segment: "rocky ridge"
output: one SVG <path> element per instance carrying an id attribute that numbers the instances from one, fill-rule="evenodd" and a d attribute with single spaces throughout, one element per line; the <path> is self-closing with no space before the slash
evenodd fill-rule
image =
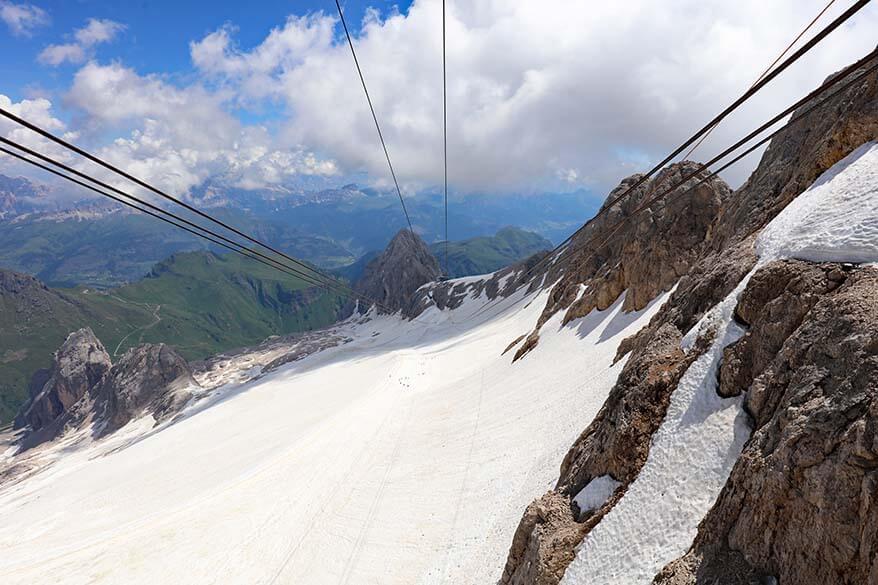
<path id="1" fill-rule="evenodd" d="M 725 349 L 719 389 L 725 395 L 747 391 L 746 407 L 754 417 L 754 432 L 713 510 L 702 523 L 692 551 L 663 570 L 658 583 L 760 583 L 763 577 L 779 577 L 781 583 L 862 583 L 875 581 L 875 513 L 871 513 L 876 451 L 869 413 L 873 410 L 875 343 L 876 316 L 874 312 L 875 270 L 789 262 L 765 267 L 749 282 L 735 315 L 751 328 L 741 341 Z M 605 303 L 626 289 L 626 308 L 636 308 L 656 290 L 671 288 L 670 275 L 686 266 L 676 277 L 676 289 L 648 326 L 620 346 L 618 357 L 628 359 L 605 405 L 566 455 L 556 487 L 529 506 L 516 532 L 501 583 L 558 584 L 582 539 L 618 501 L 645 463 L 652 435 L 659 427 L 679 378 L 710 339 L 709 329 L 688 352 L 681 349 L 681 339 L 711 307 L 727 296 L 756 264 L 754 241 L 759 231 L 823 172 L 864 143 L 878 138 L 878 79 L 874 72 L 775 137 L 748 182 L 693 222 L 702 240 L 681 257 L 661 255 L 662 247 L 642 241 L 643 262 L 653 281 L 643 289 L 638 275 L 622 263 L 625 242 L 615 242 L 615 254 L 598 254 L 577 264 L 572 259 L 589 255 L 572 243 L 567 261 L 549 273 L 560 278 L 539 323 L 515 357 L 534 349 L 545 315 L 567 308 L 569 320 Z M 607 475 L 622 483 L 611 498 L 599 509 L 580 517 L 572 498 L 594 478 Z M 578 284 L 595 285 L 593 293 L 576 301 Z M 833 313 L 842 314 L 841 323 L 831 323 Z"/>
<path id="2" fill-rule="evenodd" d="M 459 308 L 467 298 L 477 298 L 483 295 L 490 301 L 507 297 L 525 285 L 531 290 L 535 290 L 539 284 L 528 272 L 546 256 L 549 252 L 539 252 L 524 260 L 480 278 L 471 277 L 444 281 L 433 281 L 417 289 L 408 304 L 405 314 L 408 318 L 415 318 L 428 308 L 434 306 L 441 310 Z"/>
<path id="3" fill-rule="evenodd" d="M 627 191 L 641 179 L 642 175 L 631 175 L 610 192 L 602 208 L 604 214 L 589 224 L 561 251 L 544 276 L 544 282 L 554 282 L 546 305 L 533 330 L 515 354 L 515 359 L 520 359 L 538 344 L 540 328 L 557 312 L 565 310 L 564 323 L 584 316 L 594 309 L 605 310 L 625 292 L 623 311 L 640 310 L 659 294 L 668 291 L 692 267 L 703 246 L 709 230 L 731 190 L 720 178 L 715 177 L 700 183 L 707 171 L 700 173 L 659 201 L 638 211 L 646 202 L 686 176 L 697 172 L 701 164 L 685 161 L 670 166 L 632 191 L 621 201 L 612 203 L 615 198 Z"/>

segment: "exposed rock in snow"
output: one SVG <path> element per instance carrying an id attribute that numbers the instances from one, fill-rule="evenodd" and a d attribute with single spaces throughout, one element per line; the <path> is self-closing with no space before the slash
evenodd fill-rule
<path id="1" fill-rule="evenodd" d="M 636 478 L 648 455 L 651 438 L 663 420 L 670 401 L 670 396 L 681 376 L 705 348 L 701 346 L 688 354 L 681 350 L 682 335 L 671 326 L 664 326 L 652 337 L 644 350 L 631 356 L 600 412 L 575 442 L 565 457 L 555 489 L 533 504 L 539 509 L 543 502 L 552 502 L 558 511 L 548 524 L 540 515 L 535 522 L 528 519 L 528 511 L 517 529 L 515 539 L 523 543 L 518 547 L 527 553 L 515 554 L 514 543 L 507 561 L 503 583 L 519 584 L 542 583 L 558 583 L 567 566 L 574 556 L 574 550 L 588 531 L 597 524 L 622 495 L 622 490 L 587 517 L 577 516 L 571 500 L 595 478 L 610 475 L 626 486 Z"/>
<path id="2" fill-rule="evenodd" d="M 232 369 L 258 369 L 276 351 L 266 345 L 257 356 L 237 355 L 199 372 L 198 378 L 211 385 L 230 380 L 205 399 L 190 404 L 173 424 L 153 428 L 146 416 L 100 441 L 64 446 L 59 442 L 41 448 L 67 450 L 50 468 L 0 485 L 0 572 L 6 585 L 44 582 L 151 583 L 179 579 L 201 582 L 260 583 L 496 583 L 516 524 L 526 504 L 554 481 L 558 460 L 586 420 L 595 416 L 624 363 L 613 363 L 619 341 L 645 324 L 667 295 L 635 314 L 622 312 L 622 302 L 563 327 L 560 314 L 549 324 L 540 347 L 526 361 L 513 365 L 501 353 L 512 333 L 534 322 L 546 293 L 523 298 L 522 305 L 471 325 L 455 320 L 484 306 L 488 299 L 467 297 L 455 312 L 429 307 L 414 321 L 373 312 L 338 325 L 331 334 L 347 340 L 236 384 Z M 22 455 L 38 466 L 40 448 Z"/>
<path id="3" fill-rule="evenodd" d="M 546 585 L 559 582 L 575 554 L 574 549 L 594 523 L 589 521 L 581 522 L 574 516 L 569 498 L 554 491 L 550 491 L 528 505 L 514 535 L 501 580 L 501 584 L 514 583 L 541 585 Z"/>
<path id="4" fill-rule="evenodd" d="M 28 449 L 46 441 L 50 441 L 71 430 L 92 428 L 96 434 L 104 435 L 114 432 L 142 414 L 150 414 L 157 423 L 171 417 L 183 408 L 191 396 L 191 388 L 198 386 L 187 363 L 167 345 L 144 345 L 130 350 L 114 365 L 105 349 L 89 328 L 71 334 L 57 352 L 51 369 L 37 371 L 32 384 L 32 397 L 16 418 L 19 427 L 24 429 L 19 445 L 23 449 Z"/>
<path id="5" fill-rule="evenodd" d="M 156 422 L 160 422 L 179 412 L 192 396 L 190 388 L 197 385 L 186 361 L 173 350 L 164 344 L 145 344 L 127 351 L 103 380 L 96 392 L 95 408 L 100 410 L 99 419 L 105 425 L 100 434 L 112 433 L 145 412 L 151 413 Z"/>
<path id="6" fill-rule="evenodd" d="M 441 310 L 456 309 L 462 306 L 467 299 L 477 299 L 483 296 L 490 301 L 508 297 L 529 282 L 528 292 L 536 291 L 541 281 L 538 274 L 527 273 L 546 256 L 547 252 L 539 252 L 524 260 L 490 274 L 453 279 L 445 281 L 431 282 L 419 288 L 414 296 L 409 309 L 406 313 L 408 317 L 416 317 L 431 306 Z M 545 271 L 538 271 L 542 275 Z"/>
<path id="7" fill-rule="evenodd" d="M 664 585 L 711 584 L 747 585 L 777 576 L 780 583 L 872 583 L 878 575 L 875 553 L 878 540 L 878 514 L 874 497 L 878 489 L 878 437 L 875 424 L 878 409 L 878 269 L 852 268 L 841 265 L 811 265 L 801 262 L 777 262 L 757 272 L 741 299 L 738 312 L 746 315 L 751 327 L 743 339 L 728 349 L 736 357 L 723 365 L 720 376 L 733 379 L 747 391 L 746 405 L 756 427 L 713 509 L 702 522 L 691 551 L 665 568 L 655 581 Z M 810 299 L 789 309 L 785 308 L 793 291 Z"/>
<path id="8" fill-rule="evenodd" d="M 361 278 L 353 287 L 357 292 L 382 304 L 378 308 L 379 313 L 403 311 L 410 307 L 413 295 L 418 288 L 427 283 L 439 278 L 441 271 L 438 263 L 426 244 L 420 237 L 408 230 L 403 229 L 393 238 L 384 251 L 367 265 Z M 367 302 L 361 300 L 357 306 L 360 312 L 364 313 L 370 308 Z"/>
<path id="9" fill-rule="evenodd" d="M 324 329 L 282 336 L 274 336 L 255 346 L 222 353 L 200 362 L 193 363 L 194 376 L 204 392 L 209 392 L 221 386 L 239 384 L 253 380 L 285 365 L 298 361 L 318 352 L 352 341 L 351 337 L 344 333 L 343 324 Z M 366 321 L 370 317 L 364 316 L 359 319 Z"/>
<path id="10" fill-rule="evenodd" d="M 541 327 L 555 313 L 566 309 L 565 322 L 584 316 L 595 308 L 604 310 L 626 291 L 624 310 L 640 309 L 660 293 L 671 289 L 690 269 L 703 247 L 707 233 L 730 189 L 721 179 L 715 177 L 695 187 L 702 175 L 698 175 L 627 222 L 619 223 L 633 214 L 641 205 L 684 177 L 699 170 L 699 164 L 688 161 L 672 165 L 636 189 L 589 225 L 560 252 L 557 260 L 548 270 L 547 282 L 556 281 L 546 306 L 528 340 L 516 353 L 515 359 L 519 359 L 536 345 Z M 639 180 L 640 174 L 625 178 L 608 196 L 604 208 Z M 588 285 L 584 295 L 581 287 L 584 283 Z"/>
<path id="11" fill-rule="evenodd" d="M 685 552 L 695 536 L 699 522 L 710 508 L 725 482 L 749 434 L 746 418 L 740 407 L 741 398 L 723 399 L 716 394 L 717 376 L 723 349 L 742 335 L 744 331 L 732 321 L 732 314 L 742 285 L 704 317 L 699 328 L 702 340 L 708 335 L 713 338 L 707 350 L 690 364 L 674 388 L 661 424 L 650 438 L 647 457 L 633 482 L 628 485 L 625 493 L 585 537 L 560 583 L 570 585 L 634 585 L 650 582 L 664 564 Z"/>
<path id="12" fill-rule="evenodd" d="M 55 353 L 52 367 L 49 372 L 39 371 L 35 374 L 31 387 L 32 396 L 22 409 L 16 420 L 19 428 L 27 424 L 33 432 L 45 430 L 43 440 L 50 439 L 62 429 L 56 425 L 53 429 L 46 428 L 61 419 L 81 399 L 98 384 L 111 367 L 110 356 L 90 328 L 85 328 L 70 334 L 62 346 Z"/>
<path id="13" fill-rule="evenodd" d="M 865 143 L 878 139 L 878 75 L 873 71 L 862 80 L 832 98 L 796 123 L 787 125 L 780 134 L 774 137 L 756 169 L 748 180 L 723 207 L 709 235 L 708 246 L 718 252 L 757 233 L 832 166 Z M 812 105 L 806 104 L 791 116 L 795 118 Z M 875 64 L 873 60 L 861 66 L 860 72 Z"/>
<path id="14" fill-rule="evenodd" d="M 773 358 L 785 340 L 801 323 L 804 318 L 821 296 L 835 289 L 846 277 L 846 271 L 835 265 L 820 266 L 798 261 L 781 261 L 757 272 L 751 279 L 735 310 L 736 319 L 748 326 L 759 323 L 760 327 L 750 329 L 743 339 L 725 349 L 718 391 L 721 396 L 727 397 L 738 396 L 747 389 L 755 371 L 762 371 Z"/>

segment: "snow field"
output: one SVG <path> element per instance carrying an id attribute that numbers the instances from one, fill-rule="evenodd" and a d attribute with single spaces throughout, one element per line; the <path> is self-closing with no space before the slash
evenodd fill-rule
<path id="1" fill-rule="evenodd" d="M 0 486 L 0 573 L 5 584 L 199 583 L 295 584 L 490 583 L 499 578 L 514 530 L 526 505 L 553 485 L 564 452 L 601 407 L 623 364 L 610 365 L 619 341 L 645 324 L 663 299 L 638 314 L 622 314 L 620 302 L 562 329 L 559 316 L 544 327 L 540 346 L 525 360 L 511 365 L 511 354 L 499 355 L 509 342 L 531 326 L 545 301 L 539 298 L 468 330 L 451 322 L 449 312 L 429 311 L 416 323 L 385 316 L 343 326 L 353 342 L 322 351 L 251 382 L 236 384 L 233 372 L 218 398 L 194 405 L 180 422 L 154 430 L 140 420 L 124 430 L 124 438 L 72 450 L 43 472 L 14 485 Z M 469 300 L 458 315 L 471 314 L 484 300 Z"/>

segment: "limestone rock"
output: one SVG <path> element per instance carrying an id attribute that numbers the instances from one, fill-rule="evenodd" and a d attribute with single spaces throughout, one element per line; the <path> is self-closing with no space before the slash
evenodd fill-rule
<path id="1" fill-rule="evenodd" d="M 529 507 L 517 529 L 504 572 L 509 575 L 508 583 L 525 584 L 539 583 L 548 585 L 557 583 L 574 556 L 574 549 L 622 495 L 624 490 L 618 492 L 600 508 L 578 522 L 571 501 L 594 478 L 610 474 L 626 487 L 633 481 L 646 461 L 652 435 L 660 426 L 670 401 L 670 395 L 686 369 L 706 348 L 709 338 L 703 338 L 697 347 L 687 354 L 680 348 L 681 334 L 669 324 L 656 333 L 646 349 L 627 363 L 603 407 L 570 449 L 561 465 L 560 477 L 555 489 L 533 504 L 538 511 L 547 502 L 553 502 L 553 509 L 565 509 L 565 514 L 552 516 L 552 521 L 531 521 L 526 517 L 534 512 Z M 566 509 L 557 503 L 566 502 Z"/>
<path id="2" fill-rule="evenodd" d="M 736 344 L 742 363 L 724 364 L 720 376 L 734 375 L 748 389 L 746 404 L 754 419 L 755 429 L 713 508 L 702 522 L 691 550 L 682 558 L 668 565 L 655 581 L 664 584 L 706 584 L 718 582 L 743 585 L 774 576 L 781 583 L 820 583 L 861 584 L 878 582 L 878 511 L 874 497 L 878 490 L 878 380 L 878 269 L 823 265 L 799 266 L 801 293 L 818 298 L 802 316 L 800 310 L 790 310 L 779 317 L 775 303 L 787 295 L 793 281 L 782 282 L 794 263 L 768 265 L 753 285 L 749 296 L 766 300 L 765 308 L 754 313 L 750 331 Z M 826 284 L 836 269 L 849 274 L 836 288 Z M 742 310 L 748 314 L 754 298 L 742 299 Z M 780 286 L 764 286 L 773 274 Z M 767 344 L 756 340 L 774 340 L 777 331 L 783 331 L 776 342 Z"/>
<path id="3" fill-rule="evenodd" d="M 62 346 L 56 351 L 51 369 L 47 372 L 39 370 L 35 375 L 31 386 L 32 398 L 23 407 L 17 419 L 20 426 L 29 425 L 33 431 L 38 431 L 58 420 L 92 389 L 96 386 L 111 367 L 110 356 L 89 327 L 70 334 Z"/>
<path id="4" fill-rule="evenodd" d="M 878 541 L 874 506 L 876 457 L 875 356 L 875 270 L 791 262 L 771 266 L 754 276 L 735 315 L 751 329 L 737 344 L 727 348 L 719 375 L 723 394 L 748 393 L 745 404 L 758 426 L 714 508 L 703 523 L 690 553 L 665 567 L 657 582 L 669 585 L 721 583 L 735 585 L 767 583 L 769 577 L 779 577 L 779 583 L 878 583 L 878 569 L 871 567 Z M 603 409 L 576 442 L 564 461 L 556 494 L 569 497 L 592 477 L 608 473 L 626 484 L 638 474 L 663 414 L 660 404 L 677 387 L 675 378 L 660 386 L 630 375 L 666 346 L 662 339 L 679 339 L 712 307 L 728 295 L 756 263 L 753 241 L 760 230 L 826 170 L 865 142 L 878 139 L 878 74 L 872 73 L 776 136 L 749 180 L 736 192 L 723 199 L 695 254 L 683 257 L 689 268 L 680 275 L 674 292 L 645 329 L 621 344 L 617 358 L 629 353 L 628 362 Z M 622 241 L 590 253 L 582 245 L 601 226 L 596 224 L 571 244 L 567 262 L 549 271 L 547 282 L 561 277 L 527 345 L 548 317 L 565 308 L 570 319 L 603 305 L 624 285 L 637 306 L 649 294 L 632 293 L 640 284 L 610 259 L 621 258 Z M 641 243 L 646 262 L 653 258 L 664 266 L 649 269 L 659 281 L 679 268 L 659 245 Z M 516 537 L 554 543 L 552 523 Z M 576 283 L 594 283 L 598 289 L 577 301 Z M 613 437 L 608 421 L 620 423 L 619 438 Z M 676 372 L 674 355 L 669 351 L 664 360 Z M 832 311 L 843 317 L 832 324 Z M 618 457 L 630 453 L 630 462 Z M 528 532 L 524 521 L 518 531 Z M 643 290 L 664 290 L 658 285 Z M 561 549 L 553 557 L 565 558 Z"/>
<path id="5" fill-rule="evenodd" d="M 438 262 L 422 239 L 408 230 L 404 229 L 397 233 L 382 253 L 367 265 L 361 278 L 354 286 L 355 291 L 381 304 L 378 308 L 379 313 L 394 312 L 407 310 L 411 304 L 413 295 L 419 287 L 440 277 L 441 271 Z M 369 308 L 362 299 L 358 305 L 360 312 L 364 312 Z"/>
<path id="6" fill-rule="evenodd" d="M 144 345 L 131 349 L 113 366 L 106 351 L 90 329 L 84 329 L 71 334 L 55 355 L 55 362 L 50 370 L 41 370 L 34 374 L 31 399 L 16 418 L 19 428 L 27 428 L 19 444 L 24 450 L 54 439 L 66 431 L 91 427 L 100 436 L 110 434 L 138 416 L 150 413 L 157 423 L 169 418 L 182 409 L 191 397 L 191 388 L 198 386 L 186 361 L 167 345 Z"/>
<path id="7" fill-rule="evenodd" d="M 441 310 L 459 308 L 467 298 L 476 298 L 484 295 L 489 301 L 507 297 L 523 286 L 529 285 L 533 290 L 539 282 L 538 275 L 545 273 L 538 269 L 533 272 L 529 272 L 546 256 L 548 252 L 538 252 L 530 257 L 490 274 L 482 279 L 467 279 L 462 282 L 452 280 L 431 282 L 417 290 L 406 312 L 406 316 L 414 318 L 432 305 Z"/>
<path id="8" fill-rule="evenodd" d="M 558 582 L 569 564 L 573 560 L 575 547 L 583 539 L 587 526 L 576 522 L 569 498 L 551 491 L 529 505 L 516 531 L 500 583 L 504 585 L 532 584 L 539 585 L 547 585 Z"/>
<path id="9" fill-rule="evenodd" d="M 158 423 L 170 417 L 181 409 L 191 397 L 190 387 L 197 386 L 187 362 L 166 344 L 145 344 L 127 351 L 103 381 L 98 391 L 96 408 L 100 410 L 100 419 L 106 424 L 100 434 L 108 434 L 120 428 L 144 412 L 150 412 Z"/>
<path id="10" fill-rule="evenodd" d="M 634 190 L 618 203 L 613 200 L 636 184 L 642 175 L 634 175 L 625 179 L 608 196 L 602 209 L 605 214 L 592 222 L 564 249 L 548 271 L 546 282 L 557 281 L 527 344 L 518 350 L 514 359 L 518 359 L 535 346 L 539 330 L 550 317 L 559 311 L 565 310 L 564 323 L 583 317 L 594 309 L 605 310 L 625 291 L 624 311 L 640 310 L 661 293 L 668 290 L 689 271 L 704 246 L 710 227 L 732 190 L 716 176 L 702 182 L 706 174 L 698 163 L 686 161 L 672 165 Z M 647 204 L 671 185 L 694 173 L 693 177 L 666 197 Z M 581 294 L 582 285 L 588 287 Z"/>

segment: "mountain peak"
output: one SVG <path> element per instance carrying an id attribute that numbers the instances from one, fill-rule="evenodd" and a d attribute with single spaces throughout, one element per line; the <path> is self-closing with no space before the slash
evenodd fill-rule
<path id="1" fill-rule="evenodd" d="M 367 265 L 361 278 L 354 287 L 357 292 L 381 304 L 378 312 L 399 311 L 407 307 L 415 291 L 422 285 L 437 279 L 441 274 L 439 263 L 431 253 L 426 243 L 416 234 L 409 230 L 403 229 L 396 234 L 382 253 Z M 360 304 L 361 311 L 367 309 Z"/>

